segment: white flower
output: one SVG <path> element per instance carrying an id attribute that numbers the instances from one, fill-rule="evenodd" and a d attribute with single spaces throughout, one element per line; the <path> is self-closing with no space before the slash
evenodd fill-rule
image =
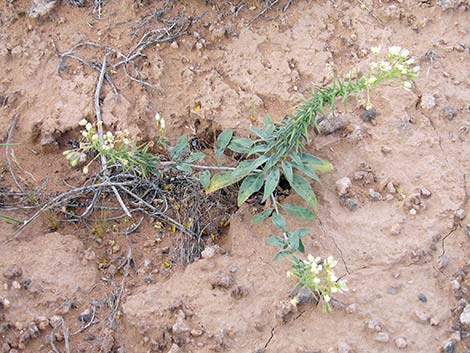
<path id="1" fill-rule="evenodd" d="M 327 265 L 331 268 L 335 267 L 337 265 L 337 261 L 331 256 L 329 256 L 326 261 Z"/>
<path id="2" fill-rule="evenodd" d="M 412 88 L 412 83 L 408 81 L 405 81 L 403 84 L 403 88 L 404 88 L 408 90 Z"/>
<path id="3" fill-rule="evenodd" d="M 88 132 L 85 130 L 83 130 L 81 134 L 82 134 L 83 137 L 87 137 L 88 136 Z"/>
<path id="4" fill-rule="evenodd" d="M 371 52 L 375 55 L 376 55 L 380 54 L 381 50 L 381 47 L 379 46 L 375 46 L 377 47 L 371 47 Z"/>
<path id="5" fill-rule="evenodd" d="M 315 277 L 313 280 L 314 284 L 318 285 L 319 284 L 321 283 L 321 279 L 319 277 Z"/>
<path id="6" fill-rule="evenodd" d="M 393 47 L 389 47 L 389 54 L 394 55 L 392 56 L 396 56 L 400 55 L 401 49 L 400 47 L 396 46 L 391 46 Z"/>
<path id="7" fill-rule="evenodd" d="M 81 119 L 83 120 L 80 120 L 79 124 L 80 126 L 84 126 L 88 124 L 89 122 L 85 119 Z"/>
<path id="8" fill-rule="evenodd" d="M 334 273 L 330 273 L 329 275 L 329 279 L 331 282 L 335 282 L 339 279 L 337 277 Z"/>
<path id="9" fill-rule="evenodd" d="M 326 303 L 330 302 L 331 298 L 329 295 L 324 295 L 323 298 Z"/>
<path id="10" fill-rule="evenodd" d="M 296 297 L 295 297 L 289 302 L 294 306 L 295 306 L 299 303 L 299 299 Z"/>
<path id="11" fill-rule="evenodd" d="M 93 142 L 94 140 L 95 142 L 98 141 L 99 137 L 98 134 L 93 134 L 91 138 Z"/>
<path id="12" fill-rule="evenodd" d="M 160 114 L 157 112 L 155 115 L 155 119 L 158 125 L 159 121 L 160 123 L 161 118 Z"/>
<path id="13" fill-rule="evenodd" d="M 337 293 L 339 291 L 337 287 L 331 287 L 331 292 L 333 293 Z"/>
<path id="14" fill-rule="evenodd" d="M 89 170 L 88 167 L 89 166 L 85 166 L 84 168 L 83 166 L 83 174 L 87 174 Z"/>
<path id="15" fill-rule="evenodd" d="M 309 254 L 308 254 L 307 258 L 310 263 L 316 262 L 315 261 L 315 259 L 313 255 Z"/>
<path id="16" fill-rule="evenodd" d="M 381 62 L 379 66 L 382 71 L 391 71 L 392 69 L 392 67 L 389 62 L 384 61 L 382 62 Z"/>
<path id="17" fill-rule="evenodd" d="M 372 76 L 368 78 L 366 82 L 369 85 L 371 85 L 377 81 L 377 78 L 374 76 Z"/>
<path id="18" fill-rule="evenodd" d="M 370 65 L 371 70 L 376 70 L 378 68 L 378 64 L 375 62 L 371 62 Z"/>
<path id="19" fill-rule="evenodd" d="M 125 138 L 124 137 L 123 142 L 125 145 L 129 145 L 130 143 L 129 139 L 127 138 Z"/>
<path id="20" fill-rule="evenodd" d="M 291 271 L 287 271 L 286 274 L 286 276 L 289 277 L 287 278 L 292 277 L 293 273 Z"/>
<path id="21" fill-rule="evenodd" d="M 162 131 L 165 130 L 166 124 L 165 125 L 165 121 L 166 120 L 162 119 L 160 121 L 160 128 Z"/>
<path id="22" fill-rule="evenodd" d="M 85 126 L 85 128 L 88 132 L 89 131 L 92 129 L 92 124 L 91 123 L 87 123 Z"/>
<path id="23" fill-rule="evenodd" d="M 406 59 L 409 55 L 409 50 L 408 50 L 404 48 L 400 51 L 400 55 L 401 57 Z"/>
<path id="24" fill-rule="evenodd" d="M 415 60 L 412 58 L 409 59 L 405 62 L 409 65 L 411 65 L 415 63 Z"/>
<path id="25" fill-rule="evenodd" d="M 416 66 L 412 68 L 413 72 L 418 73 L 420 70 L 420 66 Z"/>

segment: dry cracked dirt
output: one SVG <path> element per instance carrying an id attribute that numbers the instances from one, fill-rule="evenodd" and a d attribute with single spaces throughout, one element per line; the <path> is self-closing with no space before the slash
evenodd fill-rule
<path id="1" fill-rule="evenodd" d="M 156 86 L 152 89 L 130 79 L 120 66 L 110 74 L 120 94 L 117 101 L 110 85 L 105 84 L 101 97 L 103 119 L 110 129 L 127 129 L 138 142 L 157 138 L 154 117 L 158 111 L 167 121 L 169 142 L 173 145 L 181 134 L 195 135 L 213 143 L 215 133 L 228 128 L 243 136 L 249 128 L 259 126 L 267 113 L 277 122 L 295 109 L 316 86 L 330 83 L 334 73 L 341 76 L 367 61 L 371 45 L 408 47 L 422 68 L 414 89 L 408 92 L 398 87 L 381 87 L 371 94 L 377 116 L 364 116 L 364 108 L 352 100 L 335 113 L 342 118 L 332 131 L 315 137 L 307 150 L 332 162 L 335 170 L 321 176 L 321 183 L 314 186 L 320 203 L 316 221 L 287 220 L 290 227 L 303 226 L 312 229 L 305 239 L 306 252 L 323 257 L 332 255 L 339 260 L 338 273 L 346 278 L 351 291 L 337 296 L 333 312 L 329 314 L 310 304 L 289 307 L 289 294 L 294 283 L 284 275 L 290 266 L 285 260 L 273 261 L 275 250 L 264 239 L 277 231 L 269 222 L 252 225 L 253 208 L 245 203 L 231 218 L 229 227 L 215 241 L 209 240 L 203 257 L 184 267 L 172 259 L 172 233 L 163 235 L 149 224 L 129 236 L 133 261 L 127 263 L 129 243 L 105 223 L 98 232 L 96 225 L 60 223 L 47 213 L 11 240 L 17 226 L 4 222 L 0 223 L 0 340 L 2 352 L 138 352 L 317 353 L 470 352 L 470 203 L 470 4 L 464 0 L 267 1 L 263 2 L 110 0 L 77 7 L 66 1 L 55 3 L 45 15 L 31 18 L 31 7 L 39 6 L 38 1 L 6 0 L 0 6 L 0 142 L 6 142 L 13 119 L 17 121 L 12 133 L 9 160 L 2 156 L 0 197 L 19 191 L 8 170 L 14 168 L 19 183 L 58 192 L 85 181 L 80 169 L 72 169 L 62 154 L 71 140 L 79 138 L 78 121 L 95 117 L 93 97 L 99 72 L 70 58 L 61 61 L 59 55 L 81 41 L 93 41 L 128 53 L 138 41 L 139 25 L 152 26 L 159 9 L 171 4 L 167 11 L 196 19 L 188 32 L 173 40 L 146 48 L 137 65 L 142 78 Z M 97 65 L 101 60 L 102 50 L 88 45 L 75 53 Z M 20 218 L 32 214 L 32 209 L 7 213 Z M 300 197 L 288 196 L 287 200 L 302 204 Z"/>

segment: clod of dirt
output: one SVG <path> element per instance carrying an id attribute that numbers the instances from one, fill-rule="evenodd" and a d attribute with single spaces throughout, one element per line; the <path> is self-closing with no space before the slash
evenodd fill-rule
<path id="1" fill-rule="evenodd" d="M 451 121 L 457 116 L 458 112 L 456 109 L 450 106 L 446 106 L 442 111 L 442 115 L 446 118 L 447 118 L 447 120 Z"/>
<path id="2" fill-rule="evenodd" d="M 460 220 L 460 221 L 464 219 L 466 215 L 464 209 L 458 209 L 455 213 L 455 218 L 456 220 Z"/>
<path id="3" fill-rule="evenodd" d="M 432 195 L 431 191 L 429 191 L 429 190 L 425 188 L 421 188 L 420 191 L 421 196 L 424 198 L 430 198 Z"/>
<path id="4" fill-rule="evenodd" d="M 425 109 L 426 110 L 431 110 L 435 108 L 436 104 L 436 100 L 433 94 L 426 93 L 428 94 L 424 94 L 421 98 L 420 104 L 421 108 Z"/>
<path id="5" fill-rule="evenodd" d="M 376 202 L 378 201 L 382 201 L 383 199 L 382 195 L 378 192 L 375 190 L 371 188 L 370 190 L 369 188 L 369 197 L 372 201 Z"/>
<path id="6" fill-rule="evenodd" d="M 37 325 L 39 329 L 39 330 L 43 331 L 47 329 L 49 326 L 49 321 L 46 317 L 42 316 L 39 316 L 34 320 Z"/>
<path id="7" fill-rule="evenodd" d="M 347 344 L 345 343 L 340 343 L 338 346 L 338 353 L 354 353 L 353 349 Z"/>
<path id="8" fill-rule="evenodd" d="M 310 290 L 304 287 L 295 287 L 293 291 L 291 292 L 290 297 L 293 298 L 297 298 L 298 304 L 299 305 L 305 304 L 311 300 L 313 300 L 314 304 L 318 304 L 318 300 L 313 294 Z"/>
<path id="9" fill-rule="evenodd" d="M 468 0 L 437 0 L 437 4 L 444 10 L 452 9 L 457 8 L 461 6 L 470 6 L 470 2 L 469 4 Z"/>
<path id="10" fill-rule="evenodd" d="M 397 236 L 401 234 L 402 227 L 400 223 L 396 223 L 392 225 L 390 230 L 390 234 L 394 236 Z"/>
<path id="11" fill-rule="evenodd" d="M 238 299 L 237 300 L 247 296 L 249 292 L 248 288 L 247 288 L 243 286 L 238 286 L 231 291 L 231 295 L 234 299 Z"/>
<path id="12" fill-rule="evenodd" d="M 326 117 L 322 117 L 318 119 L 318 124 L 320 133 L 324 135 L 328 135 L 340 130 L 344 129 L 348 124 L 348 120 L 345 115 L 341 114 L 335 114 L 331 112 Z"/>
<path id="13" fill-rule="evenodd" d="M 189 332 L 191 329 L 189 325 L 187 323 L 185 319 L 185 315 L 184 312 L 180 310 L 177 316 L 175 323 L 172 327 L 172 333 L 175 335 L 182 335 Z"/>
<path id="14" fill-rule="evenodd" d="M 467 304 L 462 312 L 459 317 L 459 320 L 462 325 L 466 325 L 468 327 L 470 324 L 470 304 Z"/>
<path id="15" fill-rule="evenodd" d="M 365 122 L 372 123 L 370 124 L 376 125 L 376 121 L 375 120 L 378 114 L 375 108 L 370 108 L 372 109 L 368 109 L 361 114 L 361 119 Z"/>
<path id="16" fill-rule="evenodd" d="M 13 264 L 13 265 L 9 267 L 3 272 L 3 276 L 7 279 L 9 279 L 11 280 L 22 276 L 23 272 L 23 271 L 20 267 L 15 264 Z"/>
<path id="17" fill-rule="evenodd" d="M 337 193 L 339 197 L 343 197 L 347 195 L 352 185 L 352 184 L 351 180 L 347 177 L 344 177 L 340 179 L 335 182 Z"/>
<path id="18" fill-rule="evenodd" d="M 216 246 L 209 246 L 204 249 L 201 253 L 201 257 L 205 259 L 214 257 L 217 253 L 221 250 L 219 246 L 215 245 Z"/>
<path id="19" fill-rule="evenodd" d="M 372 331 L 380 332 L 383 330 L 383 326 L 382 322 L 377 319 L 375 319 L 367 322 L 367 328 Z"/>
<path id="20" fill-rule="evenodd" d="M 344 205 L 351 211 L 355 211 L 357 209 L 358 205 L 358 200 L 354 198 L 346 198 L 344 201 Z"/>
<path id="21" fill-rule="evenodd" d="M 438 262 L 438 266 L 437 266 L 439 270 L 441 270 L 447 267 L 449 263 L 449 258 L 444 254 L 440 256 L 439 255 Z"/>
<path id="22" fill-rule="evenodd" d="M 174 343 L 171 347 L 169 351 L 166 353 L 181 353 L 183 352 L 181 348 L 177 345 Z"/>
<path id="23" fill-rule="evenodd" d="M 399 336 L 394 339 L 394 343 L 397 348 L 400 349 L 405 349 L 407 346 L 407 339 L 405 337 Z"/>
<path id="24" fill-rule="evenodd" d="M 280 321 L 284 323 L 288 322 L 293 315 L 293 314 L 297 312 L 297 307 L 294 305 L 289 301 L 285 302 L 281 302 L 277 307 L 276 314 L 276 318 L 280 320 Z"/>
<path id="25" fill-rule="evenodd" d="M 455 353 L 455 342 L 453 340 L 449 340 L 444 343 L 442 348 L 443 348 L 444 353 Z"/>
<path id="26" fill-rule="evenodd" d="M 221 272 L 217 272 L 211 280 L 211 285 L 212 289 L 219 288 L 229 289 L 234 283 L 234 279 L 231 275 Z"/>
<path id="27" fill-rule="evenodd" d="M 55 328 L 62 324 L 63 318 L 61 316 L 55 315 L 49 319 L 49 323 L 52 328 Z"/>
<path id="28" fill-rule="evenodd" d="M 428 322 L 430 318 L 430 315 L 427 313 L 419 310 L 415 310 L 413 314 L 413 318 L 414 318 L 416 322 L 420 323 L 424 323 L 423 324 Z"/>
<path id="29" fill-rule="evenodd" d="M 388 343 L 390 339 L 389 334 L 385 332 L 380 332 L 375 335 L 374 340 L 381 343 Z"/>

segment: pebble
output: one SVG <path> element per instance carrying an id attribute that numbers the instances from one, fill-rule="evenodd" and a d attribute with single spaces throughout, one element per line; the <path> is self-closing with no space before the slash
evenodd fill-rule
<path id="1" fill-rule="evenodd" d="M 178 43 L 175 41 L 173 41 L 170 45 L 171 48 L 174 49 L 178 49 L 179 47 Z"/>
<path id="2" fill-rule="evenodd" d="M 460 289 L 460 282 L 457 280 L 455 279 L 451 281 L 451 283 L 452 289 L 456 290 Z"/>
<path id="3" fill-rule="evenodd" d="M 465 218 L 466 214 L 465 215 L 465 210 L 461 209 L 458 209 L 455 213 L 455 218 L 459 220 L 463 220 Z"/>
<path id="4" fill-rule="evenodd" d="M 216 253 L 216 247 L 212 246 L 207 246 L 201 253 L 201 257 L 205 259 L 214 257 Z"/>
<path id="5" fill-rule="evenodd" d="M 437 266 L 439 270 L 446 268 L 449 263 L 449 259 L 445 254 L 440 256 L 439 255 L 438 262 Z"/>
<path id="6" fill-rule="evenodd" d="M 460 315 L 459 319 L 461 324 L 464 325 L 470 325 L 470 304 L 467 304 L 464 309 Z"/>
<path id="7" fill-rule="evenodd" d="M 21 289 L 22 286 L 21 285 L 18 281 L 13 281 L 12 284 L 12 288 L 17 289 Z"/>
<path id="8" fill-rule="evenodd" d="M 356 312 L 357 310 L 357 304 L 353 303 L 353 304 L 348 305 L 345 310 L 348 314 L 352 314 Z"/>
<path id="9" fill-rule="evenodd" d="M 344 202 L 346 207 L 351 211 L 353 211 L 357 209 L 358 205 L 358 203 L 357 199 L 353 198 L 347 198 Z"/>
<path id="10" fill-rule="evenodd" d="M 458 112 L 455 108 L 448 106 L 447 106 L 442 110 L 442 114 L 450 121 L 451 121 L 456 117 Z"/>
<path id="11" fill-rule="evenodd" d="M 62 322 L 62 317 L 57 315 L 53 315 L 49 320 L 49 323 L 52 328 L 58 327 Z"/>
<path id="12" fill-rule="evenodd" d="M 424 198 L 430 198 L 432 195 L 431 191 L 429 191 L 429 190 L 425 188 L 421 188 L 420 191 L 421 196 Z"/>
<path id="13" fill-rule="evenodd" d="M 36 322 L 39 329 L 40 330 L 42 331 L 47 329 L 49 325 L 49 321 L 46 317 L 42 316 L 35 318 L 35 322 Z"/>
<path id="14" fill-rule="evenodd" d="M 403 349 L 407 347 L 407 339 L 405 337 L 399 336 L 400 337 L 396 337 L 394 341 L 395 346 L 399 349 Z"/>
<path id="15" fill-rule="evenodd" d="M 231 287 L 234 283 L 234 279 L 231 275 L 223 273 L 224 272 L 217 272 L 211 280 L 211 285 L 212 289 L 217 288 L 224 288 L 226 289 Z"/>
<path id="16" fill-rule="evenodd" d="M 418 296 L 418 298 L 421 302 L 425 303 L 427 302 L 427 298 L 425 294 L 424 293 L 420 293 Z"/>
<path id="17" fill-rule="evenodd" d="M 447 340 L 443 345 L 443 349 L 444 353 L 455 353 L 455 345 L 454 341 L 450 340 Z"/>
<path id="18" fill-rule="evenodd" d="M 352 183 L 351 181 L 347 176 L 336 181 L 335 186 L 336 184 L 336 188 L 338 195 L 338 196 L 343 197 L 347 195 L 352 185 Z"/>
<path id="19" fill-rule="evenodd" d="M 390 338 L 388 333 L 384 332 L 380 332 L 375 335 L 374 340 L 378 342 L 385 343 L 389 342 Z"/>
<path id="20" fill-rule="evenodd" d="M 353 353 L 353 351 L 351 347 L 346 343 L 340 343 L 338 346 L 338 353 Z"/>
<path id="21" fill-rule="evenodd" d="M 391 182 L 387 184 L 386 188 L 389 193 L 394 194 L 396 193 L 396 189 L 393 183 Z"/>
<path id="22" fill-rule="evenodd" d="M 373 201 L 382 201 L 382 199 L 383 199 L 381 194 L 373 189 L 369 189 L 369 198 Z"/>
<path id="23" fill-rule="evenodd" d="M 296 286 L 289 296 L 292 298 L 297 298 L 298 302 L 298 306 L 306 303 L 314 298 L 311 290 L 307 288 L 303 287 L 300 287 Z"/>
<path id="24" fill-rule="evenodd" d="M 427 93 L 422 96 L 420 104 L 421 107 L 426 110 L 432 110 L 436 105 L 436 100 L 434 96 L 434 95 Z"/>
<path id="25" fill-rule="evenodd" d="M 430 325 L 433 326 L 439 326 L 440 324 L 440 319 L 438 317 L 434 316 L 432 317 L 431 317 L 430 321 Z"/>
<path id="26" fill-rule="evenodd" d="M 180 353 L 184 352 L 182 350 L 179 346 L 174 343 L 173 344 L 170 349 L 167 353 Z"/>
<path id="27" fill-rule="evenodd" d="M 324 135 L 328 135 L 345 128 L 348 124 L 348 120 L 345 115 L 339 114 L 329 113 L 327 117 L 323 117 L 319 120 L 318 125 L 320 132 Z"/>
<path id="28" fill-rule="evenodd" d="M 368 329 L 372 331 L 381 332 L 383 329 L 383 325 L 379 320 L 375 319 L 374 320 L 368 321 L 367 324 Z"/>
<path id="29" fill-rule="evenodd" d="M 377 116 L 377 112 L 375 108 L 370 108 L 372 109 L 368 109 L 361 114 L 361 117 L 364 122 L 366 122 L 373 123 L 373 122 Z"/>
<path id="30" fill-rule="evenodd" d="M 429 314 L 428 314 L 425 312 L 417 310 L 415 310 L 413 316 L 416 321 L 422 323 L 427 323 L 430 318 Z"/>
<path id="31" fill-rule="evenodd" d="M 392 149 L 391 148 L 387 146 L 383 146 L 381 149 L 381 152 L 385 155 L 387 155 L 391 153 L 392 151 Z"/>
<path id="32" fill-rule="evenodd" d="M 470 236 L 470 224 L 466 224 L 465 230 L 465 234 L 468 236 Z"/>
<path id="33" fill-rule="evenodd" d="M 413 216 L 417 214 L 417 213 L 416 209 L 412 208 L 411 210 L 410 208 L 409 214 Z"/>
<path id="34" fill-rule="evenodd" d="M 199 329 L 193 329 L 192 331 L 191 329 L 190 335 L 194 337 L 198 337 L 202 336 L 203 332 L 203 330 Z"/>
<path id="35" fill-rule="evenodd" d="M 400 223 L 396 223 L 392 225 L 390 231 L 391 235 L 396 236 L 400 235 L 401 233 L 402 227 Z"/>
<path id="36" fill-rule="evenodd" d="M 21 277 L 23 273 L 23 271 L 20 267 L 15 264 L 6 269 L 3 273 L 3 276 L 7 279 L 15 279 L 13 278 Z"/>

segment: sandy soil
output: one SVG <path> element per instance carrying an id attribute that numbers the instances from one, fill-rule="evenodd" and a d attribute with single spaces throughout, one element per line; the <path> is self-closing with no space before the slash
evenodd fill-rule
<path id="1" fill-rule="evenodd" d="M 315 187 L 320 203 L 318 218 L 313 223 L 289 219 L 289 226 L 303 225 L 312 229 L 306 240 L 307 253 L 340 258 L 339 273 L 345 275 L 352 291 L 339 297 L 334 312 L 326 315 L 320 308 L 305 304 L 290 312 L 287 304 L 292 283 L 285 275 L 289 263 L 271 261 L 276 251 L 263 240 L 275 230 L 270 224 L 251 225 L 252 209 L 245 204 L 233 217 L 228 231 L 213 255 L 186 266 L 164 266 L 170 259 L 163 248 L 171 245 L 171 237 L 158 244 L 151 226 L 132 236 L 136 271 L 131 271 L 122 295 L 116 326 L 98 332 L 93 325 L 80 333 L 80 317 L 94 306 L 99 321 L 106 321 L 105 303 L 116 284 L 108 282 L 109 264 L 127 256 L 123 238 L 109 231 L 99 243 L 87 226 L 61 226 L 54 233 L 47 218 L 34 223 L 15 240 L 0 246 L 0 270 L 2 274 L 16 264 L 22 273 L 4 275 L 0 289 L 0 340 L 4 352 L 51 352 L 50 335 L 62 342 L 63 337 L 49 326 L 62 317 L 70 332 L 70 352 L 238 352 L 242 353 L 385 352 L 470 352 L 469 332 L 460 317 L 470 299 L 469 256 L 470 226 L 468 197 L 470 190 L 470 17 L 468 1 L 348 1 L 294 1 L 285 13 L 277 5 L 250 26 L 246 24 L 263 8 L 246 6 L 235 16 L 227 2 L 181 1 L 175 9 L 189 16 L 205 15 L 191 28 L 188 35 L 146 50 L 140 69 L 158 90 L 146 89 L 127 78 L 121 69 L 112 74 L 121 96 L 117 102 L 110 87 L 105 85 L 102 104 L 105 123 L 113 129 L 126 129 L 142 142 L 156 137 L 153 118 L 157 111 L 167 119 L 171 143 L 183 133 L 208 137 L 228 127 L 243 135 L 250 126 L 258 126 L 266 113 L 279 120 L 292 111 L 316 85 L 328 83 L 336 71 L 340 76 L 365 61 L 371 45 L 407 47 L 419 59 L 422 70 L 412 93 L 388 86 L 375 91 L 372 98 L 379 115 L 372 123 L 360 119 L 364 110 L 353 102 L 341 109 L 348 121 L 346 128 L 327 136 L 317 136 L 308 149 L 332 162 L 335 170 L 322 176 L 322 184 Z M 3 75 L 0 81 L 0 141 L 4 141 L 13 117 L 19 117 L 14 134 L 15 167 L 22 182 L 38 185 L 45 180 L 50 191 L 64 190 L 63 180 L 78 186 L 84 178 L 80 171 L 71 169 L 61 154 L 68 140 L 78 137 L 77 123 L 83 118 L 94 119 L 93 97 L 98 72 L 67 60 L 68 70 L 59 76 L 57 51 L 64 51 L 83 39 L 98 42 L 126 51 L 135 44 L 131 29 L 143 16 L 162 6 L 161 0 L 146 4 L 123 0 L 105 2 L 101 21 L 90 16 L 90 7 L 79 8 L 59 3 L 49 15 L 36 19 L 25 16 L 31 4 L 24 0 L 3 2 L 0 11 L 0 61 Z M 353 211 L 339 199 L 334 183 L 345 176 L 353 181 L 348 195 L 358 202 Z M 10 237 L 14 230 L 11 225 L 1 224 L 0 242 Z M 13 186 L 2 159 L 2 186 Z M 80 54 L 101 61 L 101 52 L 86 49 Z M 65 352 L 64 342 L 57 343 L 58 351 Z"/>

